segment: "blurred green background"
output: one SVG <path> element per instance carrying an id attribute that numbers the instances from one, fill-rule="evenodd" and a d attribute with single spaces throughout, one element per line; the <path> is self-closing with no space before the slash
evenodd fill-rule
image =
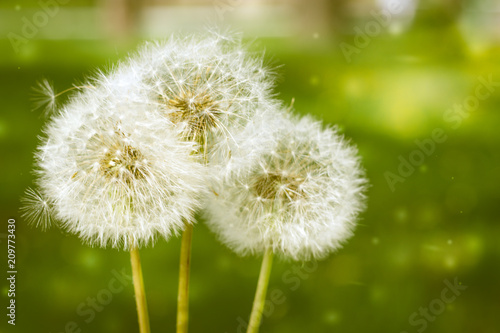
<path id="1" fill-rule="evenodd" d="M 0 101 L 1 261 L 5 273 L 7 218 L 17 219 L 17 319 L 15 327 L 6 324 L 7 284 L 3 277 L 0 332 L 138 332 L 132 284 L 126 278 L 120 283 L 113 280 L 116 272 L 130 273 L 129 253 L 85 247 L 77 238 L 53 228 L 46 232 L 28 227 L 19 214 L 19 198 L 32 181 L 33 153 L 44 122 L 39 111 L 32 111 L 32 88 L 43 76 L 52 79 L 60 92 L 100 68 L 107 68 L 146 39 L 161 39 L 176 31 L 197 31 L 208 25 L 228 26 L 244 33 L 255 51 L 266 49 L 266 59 L 280 73 L 275 93 L 288 104 L 294 97 L 296 113 L 311 114 L 329 124 L 338 124 L 359 147 L 370 182 L 368 207 L 352 240 L 338 253 L 314 265 L 275 260 L 269 289 L 283 292 L 265 317 L 260 332 L 456 332 L 500 333 L 499 199 L 500 171 L 500 84 L 481 86 L 484 79 L 500 83 L 500 4 L 496 1 L 435 1 L 399 0 L 399 11 L 383 16 L 392 9 L 390 0 L 322 1 L 261 1 L 249 0 L 185 1 L 61 0 L 24 1 L 2 0 L 0 7 Z M 244 332 L 240 325 L 249 316 L 260 265 L 260 258 L 240 258 L 218 243 L 202 222 L 195 229 L 192 258 L 190 332 Z M 144 276 L 153 332 L 172 332 L 175 328 L 179 238 L 141 250 Z M 447 287 L 445 281 L 459 281 L 468 288 L 448 304 L 442 303 L 442 293 Z M 435 129 L 442 129 L 446 139 L 433 143 L 433 152 L 422 151 L 414 140 L 429 142 Z M 418 312 L 431 306 L 428 317 Z"/>

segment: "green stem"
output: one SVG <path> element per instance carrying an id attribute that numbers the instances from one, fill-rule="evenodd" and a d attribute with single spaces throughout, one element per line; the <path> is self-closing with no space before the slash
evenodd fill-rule
<path id="1" fill-rule="evenodd" d="M 248 328 L 246 333 L 258 333 L 263 311 L 265 303 L 267 290 L 271 271 L 273 257 L 273 253 L 272 249 L 268 248 L 265 253 L 263 259 L 261 268 L 256 292 Z"/>
<path id="2" fill-rule="evenodd" d="M 177 322 L 177 333 L 188 333 L 189 305 L 189 279 L 191 255 L 191 248 L 193 228 L 193 224 L 187 224 L 187 225 L 183 233 L 181 244 L 179 279 L 178 295 Z"/>
<path id="3" fill-rule="evenodd" d="M 132 247 L 130 250 L 133 279 L 136 301 L 137 308 L 140 333 L 150 333 L 150 328 L 148 312 L 145 292 L 142 271 L 140 259 L 138 250 L 136 247 Z"/>

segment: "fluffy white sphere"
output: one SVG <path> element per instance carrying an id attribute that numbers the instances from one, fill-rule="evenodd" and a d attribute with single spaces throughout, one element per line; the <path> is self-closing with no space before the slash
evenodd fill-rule
<path id="1" fill-rule="evenodd" d="M 204 156 L 212 152 L 214 147 L 233 140 L 235 133 L 243 129 L 257 111 L 273 108 L 277 102 L 272 98 L 270 92 L 273 86 L 273 75 L 263 64 L 263 57 L 251 55 L 242 44 L 241 39 L 235 35 L 211 32 L 204 34 L 183 36 L 179 35 L 173 36 L 163 42 L 146 44 L 136 56 L 131 56 L 128 62 L 123 64 L 136 76 L 137 87 L 150 97 L 150 103 L 155 103 L 161 110 L 165 118 L 180 131 L 182 139 L 199 143 L 199 152 Z"/>
<path id="2" fill-rule="evenodd" d="M 132 246 L 142 246 L 154 241 L 158 235 L 168 238 L 171 234 L 180 232 L 187 223 L 191 223 L 204 189 L 205 170 L 193 155 L 194 145 L 181 140 L 170 124 L 152 104 L 143 103 L 144 99 L 130 81 L 130 75 L 120 72 L 106 76 L 101 76 L 83 92 L 75 95 L 70 102 L 50 121 L 45 130 L 46 135 L 36 154 L 38 170 L 38 183 L 41 192 L 53 208 L 56 217 L 67 231 L 74 233 L 90 245 L 128 249 Z"/>
<path id="3" fill-rule="evenodd" d="M 296 260 L 319 259 L 338 249 L 352 234 L 358 214 L 363 208 L 365 180 L 356 149 L 348 144 L 334 128 L 322 129 L 322 124 L 307 117 L 299 119 L 279 113 L 259 118 L 235 138 L 239 149 L 233 149 L 233 156 L 225 174 L 219 182 L 213 185 L 213 191 L 205 204 L 206 220 L 209 226 L 227 246 L 239 254 L 262 254 L 268 247 L 275 253 Z"/>

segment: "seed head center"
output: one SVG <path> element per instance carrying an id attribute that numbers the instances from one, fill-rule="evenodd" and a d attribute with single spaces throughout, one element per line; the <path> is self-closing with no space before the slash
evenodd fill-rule
<path id="1" fill-rule="evenodd" d="M 117 149 L 109 149 L 100 161 L 100 171 L 108 178 L 115 179 L 119 179 L 128 184 L 135 180 L 144 178 L 146 174 L 146 162 L 144 161 L 144 157 L 140 151 L 128 145 L 126 145 L 120 149 L 119 147 L 113 147 Z"/>
<path id="2" fill-rule="evenodd" d="M 167 105 L 169 109 L 168 118 L 175 124 L 182 123 L 186 125 L 185 134 L 186 139 L 196 141 L 203 145 L 210 131 L 218 126 L 220 116 L 222 113 L 218 104 L 207 92 L 195 92 L 187 90 L 170 99 L 167 100 Z"/>
<path id="3" fill-rule="evenodd" d="M 301 189 L 301 185 L 305 179 L 297 175 L 284 175 L 279 173 L 271 172 L 260 176 L 256 179 L 252 187 L 255 194 L 259 197 L 269 200 L 281 200 L 290 201 L 295 199 L 304 195 L 303 191 Z"/>

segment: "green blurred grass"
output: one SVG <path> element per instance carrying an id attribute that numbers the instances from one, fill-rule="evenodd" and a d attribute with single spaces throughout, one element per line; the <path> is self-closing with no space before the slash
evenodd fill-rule
<path id="1" fill-rule="evenodd" d="M 470 54 L 454 28 L 445 28 L 437 31 L 422 29 L 400 37 L 379 36 L 350 64 L 346 63 L 335 42 L 319 40 L 305 47 L 293 40 L 261 39 L 254 48 L 266 47 L 271 64 L 281 64 L 276 92 L 288 105 L 293 97 L 295 112 L 313 115 L 329 124 L 338 125 L 359 147 L 370 182 L 368 209 L 363 215 L 355 236 L 343 250 L 318 264 L 317 270 L 301 281 L 298 290 L 291 290 L 290 271 L 297 264 L 276 260 L 269 289 L 281 289 L 287 299 L 264 322 L 261 332 L 415 332 L 408 322 L 409 315 L 439 296 L 444 287 L 443 280 L 458 277 L 469 288 L 428 327 L 427 332 L 497 332 L 499 303 L 498 187 L 500 183 L 499 124 L 500 91 L 496 91 L 456 130 L 442 119 L 446 110 L 473 93 L 479 75 L 491 74 L 500 81 L 499 52 L 494 49 L 478 58 Z M 137 326 L 132 286 L 128 286 L 88 324 L 75 312 L 78 306 L 107 286 L 114 270 L 129 269 L 128 253 L 85 247 L 77 238 L 54 229 L 44 232 L 27 227 L 18 212 L 19 198 L 32 181 L 32 157 L 43 123 L 38 112 L 31 112 L 30 89 L 40 77 L 50 77 L 61 91 L 98 68 L 105 68 L 134 48 L 137 43 L 115 44 L 108 41 L 31 41 L 20 55 L 13 54 L 7 41 L 1 40 L 0 86 L 1 208 L 3 222 L 9 217 L 17 218 L 18 326 L 12 332 L 63 332 L 67 321 L 75 321 L 84 332 L 135 332 Z M 191 291 L 191 332 L 237 332 L 238 317 L 246 318 L 249 314 L 260 263 L 258 258 L 239 258 L 221 245 L 201 222 L 195 229 L 193 249 Z M 142 250 L 144 275 L 153 331 L 174 331 L 175 319 L 179 238 Z M 413 175 L 391 192 L 384 177 L 386 171 L 397 172 L 399 154 L 406 157 L 416 148 L 414 140 L 428 138 L 433 128 L 444 128 L 448 137 Z"/>

